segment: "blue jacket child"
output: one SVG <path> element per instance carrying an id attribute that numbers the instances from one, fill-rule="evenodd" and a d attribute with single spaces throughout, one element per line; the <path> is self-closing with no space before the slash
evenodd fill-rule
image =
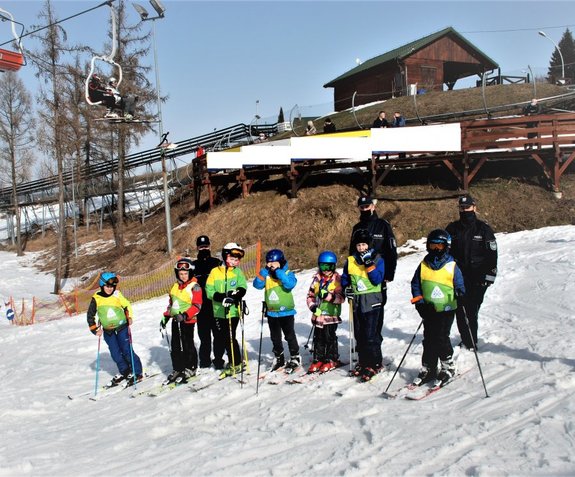
<path id="1" fill-rule="evenodd" d="M 359 361 L 352 374 L 367 382 L 382 369 L 382 351 L 381 351 L 384 303 L 382 289 L 385 272 L 385 262 L 373 249 L 371 236 L 368 230 L 360 229 L 355 232 L 352 243 L 356 250 L 347 260 L 344 266 L 341 283 L 343 288 L 348 288 L 345 294 L 353 293 L 353 323 Z"/>
<path id="2" fill-rule="evenodd" d="M 412 301 L 423 321 L 424 331 L 422 365 L 420 372 L 414 383 L 419 385 L 436 378 L 446 382 L 454 377 L 456 371 L 455 364 L 452 357 L 453 351 L 450 339 L 450 331 L 458 304 L 465 295 L 465 288 L 462 274 L 454 259 L 449 253 L 451 238 L 445 230 L 435 229 L 428 235 L 426 248 L 428 252 L 416 270 L 411 282 Z M 442 367 L 437 375 L 437 362 L 439 358 Z"/>
<path id="3" fill-rule="evenodd" d="M 266 267 L 262 268 L 259 273 L 254 279 L 253 286 L 257 289 L 265 289 L 265 296 L 266 311 L 275 360 L 272 370 L 286 366 L 286 371 L 291 372 L 301 365 L 301 358 L 299 354 L 299 347 L 294 327 L 295 306 L 292 291 L 297 283 L 296 275 L 289 270 L 287 261 L 282 251 L 278 249 L 272 249 L 266 255 Z M 286 364 L 282 340 L 282 331 L 288 346 L 291 360 Z"/>

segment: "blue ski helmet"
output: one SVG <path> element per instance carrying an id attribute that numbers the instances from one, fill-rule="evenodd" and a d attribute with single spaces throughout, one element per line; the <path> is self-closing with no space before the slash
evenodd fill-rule
<path id="1" fill-rule="evenodd" d="M 280 263 L 280 268 L 283 268 L 287 262 L 286 261 L 283 251 L 282 251 L 278 249 L 273 249 L 269 251 L 268 251 L 265 258 L 266 262 L 266 263 L 271 262 L 276 262 L 276 261 Z"/>
<path id="2" fill-rule="evenodd" d="M 119 280 L 116 274 L 112 272 L 104 272 L 100 274 L 99 282 L 99 286 L 102 287 L 106 285 L 117 286 Z"/>
<path id="3" fill-rule="evenodd" d="M 336 267 L 337 261 L 337 257 L 335 253 L 331 251 L 324 251 L 319 254 L 318 260 L 318 267 L 323 271 L 334 271 Z M 324 265 L 322 268 L 322 264 Z"/>

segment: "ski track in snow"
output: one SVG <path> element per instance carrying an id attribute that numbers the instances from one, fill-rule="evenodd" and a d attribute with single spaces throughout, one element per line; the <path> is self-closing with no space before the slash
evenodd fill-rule
<path id="1" fill-rule="evenodd" d="M 0 418 L 0 476 L 27 475 L 147 475 L 354 476 L 391 475 L 490 476 L 575 475 L 575 359 L 574 355 L 575 227 L 567 226 L 498 235 L 500 262 L 497 282 L 487 293 L 480 317 L 479 357 L 490 398 L 486 397 L 473 352 L 462 351 L 457 361 L 460 368 L 472 370 L 425 400 L 386 399 L 381 396 L 420 321 L 409 302 L 409 282 L 422 253 L 401 257 L 395 281 L 389 285 L 383 341 L 384 360 L 394 364 L 373 382 L 361 384 L 346 376 L 348 365 L 308 383 L 270 385 L 263 380 L 256 395 L 257 353 L 260 333 L 262 292 L 249 288 L 247 299 L 251 314 L 245 318 L 245 334 L 251 369 L 242 388 L 236 379 L 225 379 L 197 392 L 186 385 L 153 397 L 142 394 L 130 399 L 133 389 L 124 390 L 95 402 L 80 394 L 94 388 L 97 339 L 88 332 L 84 315 L 23 328 L 11 327 L 4 318 L 0 323 L 0 376 L 2 380 Z M 136 392 L 155 387 L 171 369 L 169 351 L 158 330 L 159 316 L 165 305 L 164 298 L 134 304 L 133 344 L 147 371 L 162 374 L 140 384 Z M 1 294 L 48 294 L 52 284 L 27 281 L 31 270 L 7 253 L 0 253 L 5 272 L 12 280 L 0 288 Z M 305 296 L 313 272 L 298 272 L 296 329 L 305 366 L 312 357 L 303 348 L 311 329 L 309 313 L 305 311 Z M 413 378 L 420 366 L 421 330 L 389 390 L 393 393 Z M 99 380 L 101 386 L 117 371 L 102 340 Z M 348 311 L 344 305 L 343 322 L 338 329 L 341 359 L 349 360 Z M 262 372 L 272 361 L 269 330 L 264 326 Z M 196 381 L 197 387 L 216 379 L 216 371 L 202 371 Z M 451 342 L 459 342 L 455 323 Z"/>

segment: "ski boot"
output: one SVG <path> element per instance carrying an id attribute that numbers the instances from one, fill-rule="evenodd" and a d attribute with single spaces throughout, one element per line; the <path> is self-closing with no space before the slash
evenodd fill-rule
<path id="1" fill-rule="evenodd" d="M 371 380 L 377 375 L 378 371 L 375 369 L 371 367 L 364 367 L 360 379 L 363 382 L 367 382 Z"/>
<path id="2" fill-rule="evenodd" d="M 363 366 L 358 363 L 349 373 L 350 377 L 360 377 L 363 373 Z"/>
<path id="3" fill-rule="evenodd" d="M 236 374 L 240 374 L 242 370 L 242 364 L 234 366 L 229 365 L 220 373 L 219 378 L 220 380 L 231 376 L 235 376 Z"/>
<path id="4" fill-rule="evenodd" d="M 285 361 L 283 353 L 278 356 L 276 356 L 275 361 L 272 367 L 271 371 L 273 372 L 278 370 L 279 369 L 284 367 L 285 365 Z"/>
<path id="5" fill-rule="evenodd" d="M 307 373 L 310 374 L 317 372 L 319 372 L 324 363 L 318 360 L 314 360 L 308 369 Z"/>
<path id="6" fill-rule="evenodd" d="M 301 357 L 298 355 L 293 355 L 290 359 L 290 361 L 286 364 L 285 371 L 286 373 L 290 374 L 294 372 L 297 368 L 301 366 Z"/>
<path id="7" fill-rule="evenodd" d="M 441 360 L 441 368 L 439 374 L 437 375 L 437 379 L 440 380 L 442 385 L 443 385 L 452 380 L 456 373 L 456 367 L 452 357 L 450 356 L 445 360 Z"/>
<path id="8" fill-rule="evenodd" d="M 142 381 L 143 377 L 143 375 L 141 374 L 136 375 L 134 379 L 134 373 L 131 373 L 126 376 L 126 387 L 132 386 L 138 382 Z"/>
<path id="9" fill-rule="evenodd" d="M 123 381 L 126 379 L 126 376 L 122 374 L 118 373 L 119 374 L 114 375 L 110 382 L 104 387 L 113 387 L 117 386 Z"/>
<path id="10" fill-rule="evenodd" d="M 418 376 L 414 379 L 413 384 L 416 386 L 420 386 L 435 379 L 436 375 L 436 371 L 424 364 L 420 369 Z"/>
<path id="11" fill-rule="evenodd" d="M 319 371 L 321 372 L 319 373 L 324 373 L 328 372 L 337 367 L 337 362 L 331 360 L 327 360 L 329 361 L 324 362 Z"/>

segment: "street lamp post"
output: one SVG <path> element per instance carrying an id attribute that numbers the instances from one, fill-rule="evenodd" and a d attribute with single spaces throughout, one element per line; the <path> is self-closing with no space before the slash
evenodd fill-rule
<path id="1" fill-rule="evenodd" d="M 163 132 L 163 123 L 161 101 L 161 96 L 160 81 L 157 52 L 156 37 L 156 33 L 155 20 L 164 19 L 165 9 L 159 0 L 150 0 L 150 3 L 158 15 L 154 17 L 150 17 L 146 9 L 137 3 L 132 4 L 141 17 L 141 21 L 152 21 L 152 33 L 154 57 L 155 78 L 159 127 L 160 143 L 160 148 L 166 139 Z M 167 176 L 167 167 L 165 157 L 165 149 L 162 149 L 161 160 L 163 184 L 163 196 L 165 213 L 167 242 L 168 254 L 171 254 L 173 249 L 172 240 L 172 232 L 170 203 Z"/>
<path id="2" fill-rule="evenodd" d="M 564 59 L 561 51 L 557 43 L 550 38 L 544 31 L 540 31 L 537 33 L 541 36 L 546 38 L 554 45 L 558 52 L 560 56 L 562 69 L 562 81 L 566 80 L 565 79 L 565 68 Z"/>

